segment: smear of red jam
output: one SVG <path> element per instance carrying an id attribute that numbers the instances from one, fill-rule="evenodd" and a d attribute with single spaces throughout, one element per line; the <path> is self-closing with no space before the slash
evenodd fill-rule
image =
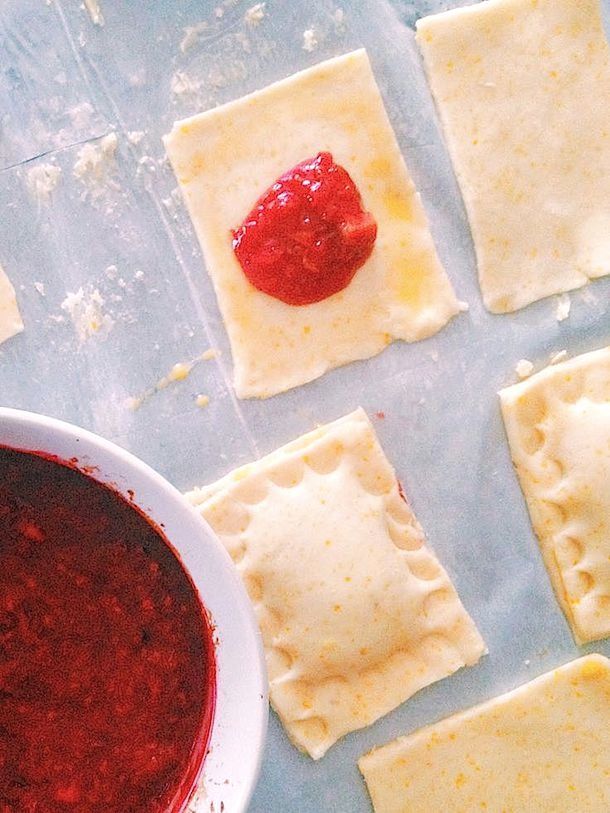
<path id="1" fill-rule="evenodd" d="M 283 175 L 263 194 L 243 223 L 233 234 L 233 248 L 246 277 L 259 290 L 290 305 L 306 305 L 323 300 L 344 289 L 372 253 L 377 233 L 377 225 L 372 215 L 364 209 L 359 191 L 346 170 L 334 162 L 331 153 L 321 152 L 314 158 L 307 159 Z"/>
<path id="2" fill-rule="evenodd" d="M 72 467 L 43 456 L 0 447 L 0 813 L 176 813 L 182 811 L 191 792 L 207 748 L 215 697 L 215 664 L 210 629 L 195 587 L 158 527 L 114 491 Z"/>

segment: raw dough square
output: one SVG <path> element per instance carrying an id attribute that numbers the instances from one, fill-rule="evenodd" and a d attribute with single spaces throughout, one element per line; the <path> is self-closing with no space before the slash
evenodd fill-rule
<path id="1" fill-rule="evenodd" d="M 532 521 L 555 592 L 579 643 L 610 636 L 610 347 L 582 355 L 566 362 L 549 367 L 521 383 L 508 387 L 500 392 L 503 415 L 512 455 L 528 505 Z"/>
<path id="2" fill-rule="evenodd" d="M 423 531 L 401 495 L 394 471 L 386 459 L 366 414 L 360 410 L 310 433 L 253 464 L 239 469 L 216 483 L 186 495 L 225 543 L 246 585 L 256 611 L 266 651 L 272 703 L 293 742 L 317 760 L 344 734 L 371 724 L 425 686 L 479 660 L 485 645 L 462 605 L 449 578 L 425 543 Z"/>
<path id="3" fill-rule="evenodd" d="M 236 101 L 175 124 L 165 143 L 205 256 L 232 347 L 236 393 L 240 397 L 267 397 L 320 377 L 326 370 L 377 354 L 396 338 L 411 342 L 435 334 L 460 308 L 435 251 L 424 210 L 405 166 L 365 51 L 361 50 L 325 62 Z M 326 149 L 347 170 L 359 188 L 365 207 L 377 219 L 378 235 L 373 253 L 345 290 L 321 302 L 306 306 L 293 307 L 256 290 L 246 279 L 233 253 L 231 229 L 238 227 L 264 191 L 286 170 Z"/>
<path id="4" fill-rule="evenodd" d="M 509 693 L 401 738 L 362 757 L 359 763 L 373 801 L 375 813 L 555 813 L 607 813 L 610 809 L 610 661 L 599 655 L 591 655 L 572 662 L 540 677 Z"/>
<path id="5" fill-rule="evenodd" d="M 603 30 L 598 0 L 491 0 L 421 19 L 416 27 L 418 40 L 470 220 L 477 255 L 480 284 L 487 309 L 499 313 L 513 311 L 543 297 L 581 287 L 591 279 L 610 273 L 610 54 Z"/>
<path id="6" fill-rule="evenodd" d="M 24 326 L 19 313 L 15 292 L 13 286 L 0 265 L 0 344 L 23 330 Z"/>

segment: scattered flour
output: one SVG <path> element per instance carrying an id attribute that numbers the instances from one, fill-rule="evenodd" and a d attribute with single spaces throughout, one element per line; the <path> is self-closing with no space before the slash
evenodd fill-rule
<path id="1" fill-rule="evenodd" d="M 251 26 L 255 26 L 259 25 L 266 15 L 265 7 L 267 3 L 262 2 L 254 5 L 247 10 L 244 17 L 246 23 Z"/>
<path id="2" fill-rule="evenodd" d="M 177 71 L 171 78 L 171 92 L 175 95 L 182 95 L 188 93 L 197 93 L 200 89 L 200 82 L 191 79 L 188 75 L 181 71 Z"/>
<path id="3" fill-rule="evenodd" d="M 182 53 L 185 53 L 197 43 L 202 34 L 206 32 L 209 27 L 209 23 L 205 20 L 195 25 L 184 28 L 184 36 L 180 44 L 180 49 Z"/>
<path id="4" fill-rule="evenodd" d="M 303 33 L 303 42 L 302 49 L 308 52 L 313 52 L 317 48 L 318 44 L 318 40 L 315 33 L 313 28 L 309 28 L 311 29 L 306 29 Z"/>
<path id="5" fill-rule="evenodd" d="M 559 363 L 563 361 L 567 358 L 568 354 L 566 348 L 557 353 L 552 356 L 549 362 L 550 365 L 554 365 Z"/>
<path id="6" fill-rule="evenodd" d="M 84 144 L 78 152 L 73 168 L 73 176 L 80 181 L 83 187 L 80 197 L 82 201 L 89 200 L 96 207 L 105 201 L 106 213 L 111 214 L 117 204 L 119 199 L 116 193 L 120 191 L 121 187 L 115 173 L 116 169 L 115 158 L 118 142 L 116 133 L 112 132 L 100 139 Z"/>
<path id="7" fill-rule="evenodd" d="M 142 155 L 138 160 L 138 170 L 142 170 L 144 169 L 150 172 L 156 172 L 157 168 L 157 165 L 155 161 L 151 156 L 147 155 Z"/>
<path id="8" fill-rule="evenodd" d="M 520 359 L 515 367 L 515 371 L 518 377 L 522 380 L 528 378 L 533 373 L 534 369 L 533 363 L 529 360 L 525 359 Z"/>
<path id="9" fill-rule="evenodd" d="M 73 168 L 73 173 L 76 178 L 83 181 L 87 179 L 94 179 L 98 181 L 105 175 L 109 161 L 114 159 L 116 152 L 118 141 L 116 133 L 112 132 L 100 139 L 99 141 L 86 143 L 77 153 L 77 159 Z"/>
<path id="10" fill-rule="evenodd" d="M 571 302 L 569 294 L 561 294 L 557 299 L 556 318 L 558 322 L 563 321 L 569 317 L 571 306 Z"/>
<path id="11" fill-rule="evenodd" d="M 176 216 L 176 211 L 182 203 L 182 195 L 179 188 L 175 187 L 170 193 L 168 197 L 162 199 L 162 203 L 170 213 Z"/>
<path id="12" fill-rule="evenodd" d="M 82 343 L 92 336 L 97 335 L 103 338 L 108 335 L 114 324 L 112 317 L 103 311 L 104 300 L 97 288 L 87 295 L 81 286 L 77 292 L 69 292 L 61 305 L 61 309 L 69 315 L 74 325 L 80 342 Z"/>
<path id="13" fill-rule="evenodd" d="M 40 201 L 48 200 L 50 196 L 57 184 L 61 175 L 61 168 L 50 163 L 44 163 L 32 167 L 27 173 L 26 182 L 28 190 L 32 194 L 34 198 Z"/>
<path id="14" fill-rule="evenodd" d="M 144 137 L 145 133 L 142 131 L 129 131 L 127 134 L 127 138 L 130 143 L 134 145 L 138 145 Z"/>
<path id="15" fill-rule="evenodd" d="M 100 7 L 98 0 L 84 0 L 84 6 L 89 14 L 92 21 L 95 25 L 102 26 L 104 25 L 104 19 Z"/>

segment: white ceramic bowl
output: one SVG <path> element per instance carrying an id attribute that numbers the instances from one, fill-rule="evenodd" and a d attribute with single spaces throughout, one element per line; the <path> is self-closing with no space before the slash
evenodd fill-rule
<path id="1" fill-rule="evenodd" d="M 268 719 L 267 679 L 260 636 L 248 597 L 228 555 L 211 530 L 177 490 L 152 469 L 129 453 L 94 434 L 64 422 L 36 414 L 0 407 L 0 444 L 18 449 L 46 452 L 67 460 L 77 457 L 79 466 L 93 466 L 95 479 L 112 485 L 126 497 L 129 489 L 134 493 L 133 501 L 153 520 L 161 526 L 188 570 L 211 617 L 215 632 L 217 669 L 217 699 L 209 752 L 204 764 L 197 790 L 187 809 L 199 813 L 219 812 L 242 813 L 246 810 L 259 773 Z"/>

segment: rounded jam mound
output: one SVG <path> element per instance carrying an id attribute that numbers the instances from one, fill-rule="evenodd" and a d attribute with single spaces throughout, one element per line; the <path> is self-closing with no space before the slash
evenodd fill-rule
<path id="1" fill-rule="evenodd" d="M 377 233 L 377 225 L 372 215 L 364 210 L 360 193 L 346 170 L 334 162 L 331 153 L 321 152 L 315 158 L 307 159 L 280 177 L 258 201 L 239 229 L 233 232 L 233 249 L 248 280 L 259 290 L 290 305 L 301 306 L 321 301 L 344 289 L 372 253 Z"/>
<path id="2" fill-rule="evenodd" d="M 185 807 L 207 747 L 215 694 L 214 647 L 205 613 L 191 580 L 158 528 L 116 492 L 76 470 L 44 456 L 0 447 L 0 813 L 173 813 Z"/>

